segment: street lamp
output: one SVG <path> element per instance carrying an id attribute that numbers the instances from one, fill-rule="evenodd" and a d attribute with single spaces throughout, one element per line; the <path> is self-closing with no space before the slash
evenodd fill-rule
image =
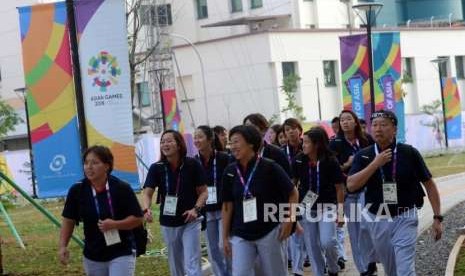
<path id="1" fill-rule="evenodd" d="M 440 86 L 441 101 L 442 107 L 443 118 L 444 134 L 446 150 L 448 147 L 448 141 L 447 122 L 445 106 L 442 77 L 441 70 L 441 65 L 448 62 L 450 58 L 446 57 L 440 57 L 430 61 L 431 63 L 436 65 L 439 76 Z"/>
<path id="2" fill-rule="evenodd" d="M 372 26 L 375 22 L 376 18 L 381 10 L 383 6 L 383 4 L 375 2 L 368 2 L 370 3 L 365 3 L 353 5 L 352 7 L 354 11 L 366 27 L 367 31 L 368 47 L 368 61 L 369 71 L 370 93 L 370 100 L 371 112 L 374 113 L 375 111 L 375 100 L 374 85 L 373 64 L 372 41 L 371 37 L 372 31 Z"/>
<path id="3" fill-rule="evenodd" d="M 205 75 L 205 71 L 203 61 L 199 52 L 196 46 L 186 37 L 179 34 L 171 33 L 160 33 L 160 35 L 169 36 L 176 38 L 178 38 L 184 41 L 190 45 L 193 49 L 195 53 L 199 60 L 201 73 L 202 82 L 204 98 L 204 106 L 206 114 L 206 125 L 209 125 L 209 116 L 207 100 L 207 92 Z"/>
<path id="4" fill-rule="evenodd" d="M 154 71 L 156 80 L 158 84 L 160 100 L 162 116 L 162 120 L 163 130 L 164 132 L 166 129 L 165 111 L 164 104 L 163 91 L 163 87 L 165 80 L 165 78 L 169 70 L 170 69 L 165 68 L 162 68 L 153 70 Z"/>
<path id="5" fill-rule="evenodd" d="M 27 99 L 27 95 L 28 91 L 26 87 L 22 87 L 20 88 L 14 89 L 14 91 L 17 95 L 21 95 L 20 99 L 22 99 L 24 103 L 26 119 L 27 131 L 27 136 L 29 152 L 30 162 L 31 173 L 31 177 L 33 193 L 33 198 L 37 198 L 36 186 L 35 179 L 35 173 L 33 155 L 32 149 L 31 134 L 29 120 L 29 115 Z"/>

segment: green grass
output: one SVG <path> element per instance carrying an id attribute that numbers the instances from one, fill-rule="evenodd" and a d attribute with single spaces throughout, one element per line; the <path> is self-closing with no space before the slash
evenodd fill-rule
<path id="1" fill-rule="evenodd" d="M 60 265 L 57 256 L 57 249 L 59 234 L 59 230 L 49 222 L 46 218 L 30 205 L 21 207 L 11 208 L 8 211 L 18 231 L 26 245 L 26 250 L 22 250 L 17 244 L 5 222 L 0 219 L 0 235 L 3 241 L 2 248 L 4 272 L 10 275 L 83 275 L 82 264 L 82 256 L 81 249 L 72 241 L 70 242 L 71 262 L 67 267 Z M 447 155 L 425 158 L 425 161 L 435 177 L 458 173 L 465 172 L 465 153 Z M 136 275 L 150 275 L 158 276 L 170 275 L 166 258 L 159 256 L 151 256 L 137 258 Z M 163 246 L 159 225 L 157 221 L 149 225 L 154 241 L 148 246 L 149 250 L 160 250 Z M 57 217 L 59 217 L 63 206 L 63 202 L 44 202 L 44 206 L 49 210 Z M 462 252 L 462 273 L 456 275 L 465 275 L 465 252 Z M 78 227 L 77 233 L 82 236 L 82 227 Z"/>
<path id="2" fill-rule="evenodd" d="M 460 250 L 458 257 L 457 255 L 457 260 L 454 271 L 454 275 L 465 275 L 465 244 L 462 244 L 462 246 Z"/>

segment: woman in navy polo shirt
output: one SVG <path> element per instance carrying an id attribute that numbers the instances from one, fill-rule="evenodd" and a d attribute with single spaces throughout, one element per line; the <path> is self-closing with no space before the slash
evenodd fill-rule
<path id="1" fill-rule="evenodd" d="M 206 226 L 206 236 L 208 244 L 208 253 L 213 272 L 216 276 L 230 275 L 231 273 L 223 253 L 220 246 L 222 231 L 221 209 L 222 205 L 222 179 L 223 171 L 229 163 L 229 155 L 223 152 L 222 144 L 212 129 L 208 126 L 198 126 L 194 134 L 194 143 L 200 153 L 196 157 L 200 163 L 207 177 L 208 193 L 208 197 L 205 208 L 207 225 Z"/>
<path id="2" fill-rule="evenodd" d="M 342 174 L 337 160 L 329 148 L 329 143 L 327 133 L 320 127 L 314 127 L 304 134 L 303 141 L 303 152 L 296 157 L 293 165 L 295 181 L 298 182 L 299 192 L 299 200 L 305 208 L 305 215 L 301 222 L 304 229 L 304 239 L 307 250 L 311 260 L 313 275 L 319 276 L 324 275 L 325 263 L 328 265 L 328 275 L 337 275 L 339 268 L 337 263 L 338 257 L 336 234 L 336 223 L 341 226 L 344 221 L 342 215 L 342 210 L 337 210 L 337 203 L 342 206 L 343 200 L 343 186 L 344 178 Z M 333 220 L 326 219 L 333 216 Z"/>
<path id="3" fill-rule="evenodd" d="M 269 216 L 270 209 L 278 210 L 280 204 L 297 204 L 298 194 L 290 179 L 283 169 L 273 161 L 261 157 L 257 154 L 262 142 L 261 134 L 254 127 L 241 125 L 230 130 L 231 151 L 237 161 L 226 167 L 223 177 L 223 239 L 225 254 L 232 257 L 232 272 L 234 276 L 245 276 L 254 275 L 254 267 L 257 260 L 265 276 L 278 276 L 287 275 L 287 265 L 285 261 L 285 242 L 292 230 L 292 219 L 281 224 L 278 220 L 280 214 L 276 212 Z M 295 218 L 291 207 L 290 217 Z M 287 195 L 287 200 L 283 200 L 283 195 Z"/>
<path id="4" fill-rule="evenodd" d="M 110 174 L 113 168 L 114 161 L 113 156 L 109 148 L 102 146 L 92 146 L 83 154 L 85 178 L 80 182 L 72 186 L 68 193 L 62 214 L 63 218 L 59 246 L 59 256 L 61 263 L 67 264 L 69 259 L 69 252 L 67 247 L 75 226 L 79 221 L 83 221 L 85 242 L 83 263 L 86 275 L 113 276 L 123 276 L 134 275 L 136 257 L 132 230 L 142 223 L 142 211 L 134 193 L 128 184 Z"/>
<path id="5" fill-rule="evenodd" d="M 361 237 L 365 231 L 361 231 L 360 222 L 357 218 L 361 215 L 361 209 L 364 205 L 364 194 L 363 189 L 355 192 L 347 192 L 344 203 L 344 212 L 348 219 L 347 226 L 349 234 L 354 262 L 359 272 L 364 275 L 372 275 L 376 270 L 376 257 L 374 253 L 373 246 L 369 241 L 369 236 Z M 330 147 L 336 155 L 340 165 L 341 169 L 346 177 L 352 165 L 353 159 L 356 153 L 370 144 L 355 113 L 349 110 L 342 110 L 339 116 L 339 122 L 340 124 L 339 131 L 334 139 L 330 141 Z M 352 214 L 352 210 L 357 211 Z"/>
<path id="6" fill-rule="evenodd" d="M 161 155 L 161 160 L 151 165 L 144 186 L 144 210 L 146 221 L 153 222 L 152 213 L 150 208 L 154 192 L 158 187 L 158 195 L 157 202 L 161 202 L 159 219 L 164 240 L 168 250 L 168 260 L 172 276 L 202 276 L 201 265 L 200 238 L 201 222 L 202 218 L 200 212 L 208 198 L 207 183 L 206 177 L 200 164 L 197 160 L 186 156 L 187 151 L 185 142 L 182 135 L 174 130 L 167 130 L 162 134 L 160 143 Z"/>

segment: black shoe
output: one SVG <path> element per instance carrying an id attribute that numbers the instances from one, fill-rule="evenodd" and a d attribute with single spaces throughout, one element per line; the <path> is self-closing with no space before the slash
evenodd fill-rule
<path id="1" fill-rule="evenodd" d="M 377 275 L 377 266 L 375 262 L 371 262 L 373 263 L 369 263 L 367 272 L 366 272 L 367 274 L 366 275 L 370 276 Z"/>
<path id="2" fill-rule="evenodd" d="M 296 273 L 294 273 L 294 276 L 303 276 L 303 275 Z"/>
<path id="3" fill-rule="evenodd" d="M 338 276 L 338 273 L 337 272 L 335 273 L 328 272 L 328 276 Z"/>
<path id="4" fill-rule="evenodd" d="M 345 268 L 345 260 L 341 257 L 339 257 L 337 263 L 340 269 L 340 270 L 344 270 Z"/>
<path id="5" fill-rule="evenodd" d="M 288 260 L 288 268 L 291 269 L 292 269 L 292 261 L 290 260 Z"/>
<path id="6" fill-rule="evenodd" d="M 311 265 L 311 264 L 308 257 L 306 258 L 305 259 L 303 266 L 306 267 L 310 267 Z"/>

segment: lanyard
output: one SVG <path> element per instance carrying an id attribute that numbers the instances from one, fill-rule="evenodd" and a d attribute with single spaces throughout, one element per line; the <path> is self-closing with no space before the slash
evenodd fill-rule
<path id="1" fill-rule="evenodd" d="M 243 195 L 245 199 L 247 196 L 251 196 L 251 194 L 249 190 L 250 184 L 254 174 L 260 161 L 261 157 L 258 157 L 252 170 L 247 180 L 247 182 L 244 181 L 244 178 L 241 172 L 238 164 L 236 164 L 236 170 L 237 172 L 242 185 L 244 187 L 244 191 Z"/>
<path id="2" fill-rule="evenodd" d="M 392 179 L 395 183 L 396 179 L 396 175 L 397 159 L 397 145 L 394 149 L 393 153 L 392 162 Z M 382 181 L 384 184 L 385 182 L 385 177 L 383 169 L 383 165 L 381 168 L 380 166 L 380 170 Z M 378 146 L 376 143 L 374 147 L 375 149 L 375 153 L 376 157 L 379 153 Z"/>
<path id="3" fill-rule="evenodd" d="M 289 164 L 293 165 L 292 164 L 291 152 L 290 149 L 289 144 L 287 144 L 286 147 L 286 156 L 287 154 Z"/>
<path id="4" fill-rule="evenodd" d="M 264 143 L 258 155 L 261 159 L 262 158 L 264 154 L 265 146 L 266 148 L 266 143 Z"/>
<path id="5" fill-rule="evenodd" d="M 112 218 L 114 218 L 114 214 L 112 204 L 111 194 L 110 193 L 108 181 L 107 181 L 106 185 L 106 189 L 108 204 Z M 100 208 L 99 203 L 97 197 L 97 193 L 94 187 L 92 185 L 92 191 L 95 204 L 96 208 L 97 215 L 100 220 L 101 217 Z"/>
<path id="6" fill-rule="evenodd" d="M 356 139 L 355 143 L 352 143 L 346 139 L 347 143 L 351 146 L 352 150 L 353 155 L 354 154 L 358 152 L 360 148 L 360 144 L 358 139 Z"/>
<path id="7" fill-rule="evenodd" d="M 319 194 L 320 190 L 320 169 L 319 171 L 320 165 L 320 161 L 317 162 L 316 171 L 316 180 L 317 178 L 316 185 L 316 193 Z M 312 167 L 309 161 L 309 188 L 311 191 L 312 185 Z"/>
<path id="8" fill-rule="evenodd" d="M 176 183 L 176 187 L 175 196 L 177 197 L 179 190 L 181 178 L 181 172 L 183 165 L 183 163 L 179 169 L 179 170 Z M 165 165 L 165 180 L 166 194 L 169 195 L 169 179 L 167 165 Z"/>
<path id="9" fill-rule="evenodd" d="M 216 187 L 217 181 L 217 155 L 215 150 L 214 154 L 213 165 L 213 186 Z M 200 154 L 196 155 L 197 158 L 203 167 L 203 163 L 201 159 Z M 208 166 L 207 168 L 205 168 L 207 171 Z"/>

